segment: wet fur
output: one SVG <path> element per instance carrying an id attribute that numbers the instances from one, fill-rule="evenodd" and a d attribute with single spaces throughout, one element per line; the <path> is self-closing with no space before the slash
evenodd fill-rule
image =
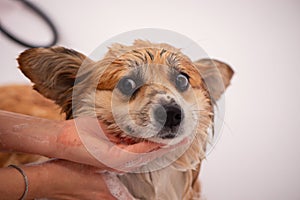
<path id="1" fill-rule="evenodd" d="M 205 151 L 207 140 L 207 130 L 213 123 L 213 103 L 218 99 L 230 82 L 233 72 L 229 66 L 219 61 L 206 59 L 193 62 L 178 49 L 166 44 L 154 44 L 147 41 L 137 40 L 131 47 L 119 44 L 114 44 L 102 60 L 95 62 L 78 52 L 61 47 L 29 49 L 21 54 L 18 59 L 21 71 L 34 83 L 34 89 L 60 106 L 67 119 L 84 115 L 93 116 L 95 106 L 96 116 L 105 122 L 115 135 L 125 139 L 140 140 L 139 135 L 128 135 L 116 124 L 116 120 L 112 109 L 117 109 L 119 113 L 118 117 L 126 123 L 126 113 L 122 114 L 122 109 L 128 105 L 131 111 L 139 111 L 140 114 L 130 113 L 132 120 L 143 127 L 149 127 L 150 116 L 141 112 L 144 108 L 146 113 L 150 111 L 149 102 L 154 103 L 162 98 L 159 93 L 179 95 L 182 99 L 179 103 L 189 105 L 191 112 L 191 122 L 195 118 L 196 123 L 195 137 L 190 147 L 185 153 L 169 166 L 157 171 L 137 174 L 129 173 L 119 176 L 119 178 L 136 198 L 143 199 L 200 199 L 200 185 L 198 181 L 198 177 L 200 170 L 201 161 L 205 156 Z M 139 90 L 135 97 L 127 101 L 115 88 L 121 77 L 133 70 L 141 71 L 146 82 Z M 168 75 L 173 69 L 189 75 L 190 89 L 194 91 L 181 93 L 174 88 L 172 81 Z M 154 137 L 152 141 L 165 142 Z M 159 84 L 151 84 L 151 80 L 157 83 L 162 83 L 166 86 Z M 142 131 L 138 129 L 132 132 L 139 133 Z M 140 66 L 147 66 L 142 69 Z"/>

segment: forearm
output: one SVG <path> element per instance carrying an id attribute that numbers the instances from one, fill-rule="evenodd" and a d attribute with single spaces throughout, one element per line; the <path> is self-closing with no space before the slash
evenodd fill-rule
<path id="1" fill-rule="evenodd" d="M 57 121 L 34 117 L 0 110 L 0 151 L 7 151 L 28 153 L 41 155 L 56 158 L 60 158 L 73 161 L 93 165 L 104 169 L 104 165 L 102 164 L 87 152 L 79 137 L 73 120 L 61 121 Z"/>
<path id="2" fill-rule="evenodd" d="M 163 145 L 147 141 L 143 142 L 135 143 L 131 145 L 122 144 L 122 142 L 118 143 L 119 139 L 108 133 L 105 126 L 96 119 L 85 117 L 75 119 L 77 120 L 55 121 L 3 111 L 0 110 L 0 151 L 13 151 L 36 154 L 54 158 L 59 158 L 76 162 L 95 166 L 106 171 L 110 167 L 120 167 L 119 171 L 124 165 L 127 171 L 130 167 L 125 166 L 129 161 L 140 160 L 140 153 L 145 153 L 157 150 Z M 168 147 L 160 150 L 160 154 L 150 153 L 143 157 L 145 160 L 149 161 L 169 151 Z M 169 147 L 173 149 L 175 145 Z M 87 151 L 86 145 L 90 149 Z M 145 162 L 140 161 L 145 165 Z M 138 166 L 132 166 L 133 168 Z M 81 139 L 85 142 L 83 143 Z"/>
<path id="3" fill-rule="evenodd" d="M 57 134 L 63 129 L 63 124 L 58 121 L 49 120 L 35 117 L 18 114 L 4 111 L 0 111 L 0 151 L 12 151 L 28 153 L 43 155 L 48 156 L 52 156 L 52 150 L 56 140 Z"/>

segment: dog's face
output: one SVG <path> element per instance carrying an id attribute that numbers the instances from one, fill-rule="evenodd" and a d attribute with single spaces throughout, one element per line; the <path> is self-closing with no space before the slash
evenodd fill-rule
<path id="1" fill-rule="evenodd" d="M 125 142 L 130 143 L 139 140 L 148 140 L 161 143 L 176 143 L 199 132 L 205 133 L 212 122 L 213 116 L 213 101 L 217 100 L 228 85 L 233 73 L 229 66 L 223 63 L 206 59 L 197 62 L 193 62 L 174 47 L 164 44 L 154 44 L 139 40 L 132 46 L 114 45 L 103 59 L 97 62 L 93 62 L 78 52 L 60 47 L 45 49 L 40 48 L 28 50 L 21 54 L 18 59 L 21 71 L 35 83 L 35 88 L 45 96 L 54 100 L 60 105 L 69 118 L 80 115 L 89 115 L 96 112 L 97 117 L 103 120 L 113 132 Z M 78 110 L 74 116 L 74 109 Z"/>
<path id="2" fill-rule="evenodd" d="M 135 138 L 142 138 L 161 143 L 178 142 L 192 133 L 198 123 L 201 115 L 203 119 L 209 118 L 212 110 L 209 96 L 200 76 L 192 62 L 180 53 L 157 48 L 141 48 L 133 51 L 129 51 L 116 58 L 105 70 L 102 76 L 116 78 L 107 80 L 99 78 L 96 95 L 96 108 L 104 108 L 108 105 L 103 105 L 101 101 L 104 97 L 110 100 L 112 107 L 112 111 L 108 110 L 104 112 L 112 112 L 115 122 L 123 131 L 127 135 L 133 136 Z M 106 87 L 109 82 L 109 88 Z"/>

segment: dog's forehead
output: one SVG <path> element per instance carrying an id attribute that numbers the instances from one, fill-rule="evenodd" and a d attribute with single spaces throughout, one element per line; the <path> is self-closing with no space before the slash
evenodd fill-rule
<path id="1" fill-rule="evenodd" d="M 176 71 L 179 73 L 184 73 L 188 75 L 190 79 L 190 83 L 192 87 L 197 88 L 202 87 L 202 81 L 201 77 L 193 63 L 189 58 L 176 49 L 170 49 L 154 47 L 141 47 L 139 48 L 134 48 L 126 51 L 124 50 L 122 55 L 118 55 L 118 57 L 114 57 L 106 68 L 101 77 L 98 85 L 98 89 L 113 89 L 121 78 L 132 73 L 140 71 L 145 78 L 154 79 L 156 78 L 159 79 L 165 78 L 166 80 L 170 71 Z"/>
<path id="2" fill-rule="evenodd" d="M 182 71 L 186 71 L 190 68 L 194 68 L 192 61 L 186 56 L 179 51 L 175 51 L 169 50 L 162 48 L 137 48 L 139 49 L 134 49 L 123 54 L 112 61 L 112 67 L 117 67 L 122 68 L 122 67 L 126 70 L 132 70 L 138 68 L 160 69 L 162 70 L 167 68 L 171 68 L 181 72 Z"/>

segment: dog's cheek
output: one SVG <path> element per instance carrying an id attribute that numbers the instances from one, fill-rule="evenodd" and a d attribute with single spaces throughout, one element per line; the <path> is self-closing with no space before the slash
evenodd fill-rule
<path id="1" fill-rule="evenodd" d="M 96 114 L 96 116 L 100 119 L 104 119 L 107 121 L 112 122 L 114 121 L 112 111 L 112 92 L 108 90 L 103 90 L 105 91 L 99 90 L 97 90 L 95 94 L 94 106 Z M 93 105 L 92 106 L 93 108 Z"/>
<path id="2" fill-rule="evenodd" d="M 192 115 L 190 116 L 193 120 L 194 119 L 206 118 L 207 113 L 211 113 L 212 108 L 211 105 L 210 100 L 206 94 L 206 92 L 205 90 L 193 89 L 194 90 L 190 91 L 183 95 L 185 110 L 187 111 L 186 115 Z"/>

